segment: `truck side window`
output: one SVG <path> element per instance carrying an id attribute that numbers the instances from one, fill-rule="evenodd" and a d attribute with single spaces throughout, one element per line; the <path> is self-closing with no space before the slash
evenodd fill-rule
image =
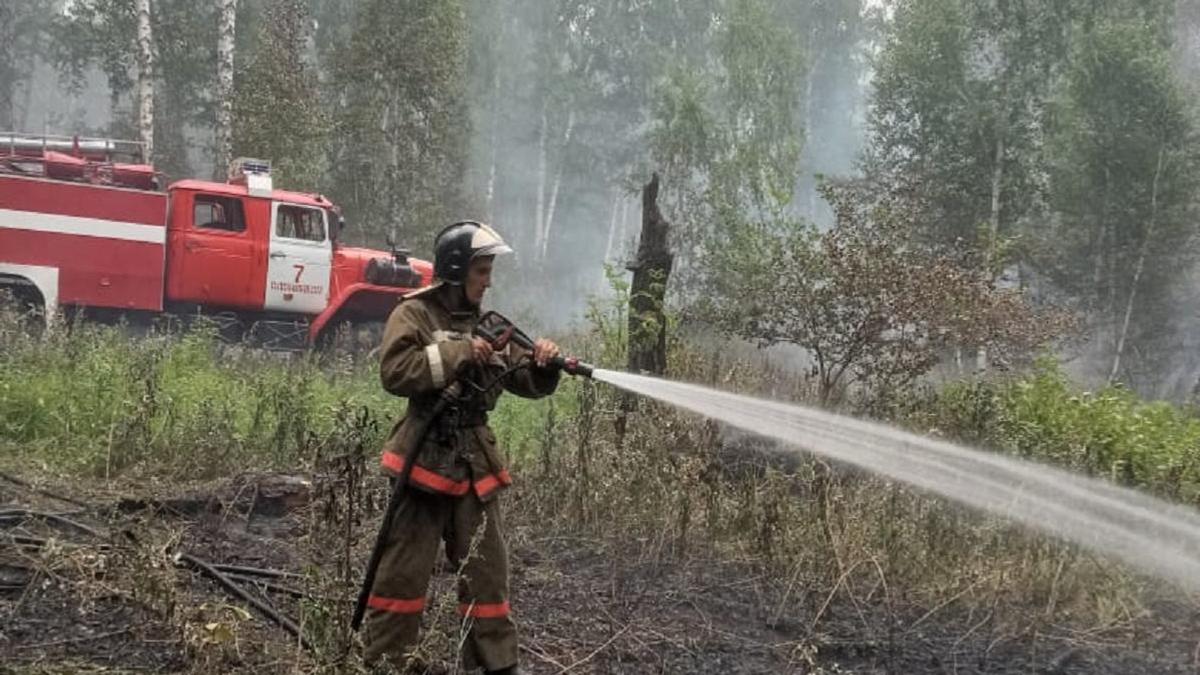
<path id="1" fill-rule="evenodd" d="M 279 205 L 276 217 L 276 236 L 318 242 L 326 241 L 325 224 L 321 210 L 289 205 Z"/>
<path id="2" fill-rule="evenodd" d="M 234 232 L 243 232 L 245 228 L 241 201 L 235 198 L 206 195 L 196 195 L 194 199 L 193 220 L 195 228 L 213 229 Z"/>

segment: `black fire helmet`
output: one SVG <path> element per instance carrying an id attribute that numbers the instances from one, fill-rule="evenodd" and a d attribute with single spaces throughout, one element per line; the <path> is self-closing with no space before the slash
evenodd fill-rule
<path id="1" fill-rule="evenodd" d="M 459 221 L 443 229 L 436 238 L 434 248 L 434 275 L 436 279 L 452 285 L 461 285 L 466 279 L 469 262 L 477 257 L 503 255 L 513 251 L 495 230 L 486 224 L 475 221 Z"/>

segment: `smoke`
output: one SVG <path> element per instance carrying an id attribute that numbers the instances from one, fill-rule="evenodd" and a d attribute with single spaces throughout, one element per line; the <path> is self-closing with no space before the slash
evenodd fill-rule
<path id="1" fill-rule="evenodd" d="M 653 24 L 647 9 L 636 18 L 621 18 L 621 2 L 599 3 L 583 16 L 564 16 L 550 3 L 499 2 L 474 4 L 470 92 L 472 131 L 468 199 L 476 211 L 462 215 L 486 218 L 515 246 L 518 255 L 497 265 L 497 290 L 492 299 L 501 309 L 532 319 L 538 329 L 561 329 L 583 318 L 589 297 L 608 294 L 605 264 L 621 269 L 634 253 L 641 220 L 640 188 L 655 170 L 671 172 L 671 168 L 652 166 L 648 141 L 657 87 L 663 87 L 669 62 L 647 42 L 676 40 L 687 45 L 704 44 L 709 25 L 681 20 L 666 27 Z M 828 226 L 833 216 L 816 192 L 820 176 L 852 174 L 863 143 L 867 85 L 866 36 L 862 21 L 828 19 L 826 32 L 801 27 L 808 69 L 797 89 L 802 92 L 797 127 L 805 137 L 790 213 Z M 788 9 L 799 14 L 864 9 L 858 2 L 845 2 L 832 11 L 816 4 Z M 597 40 L 613 47 L 597 49 Z M 716 61 L 714 52 L 701 58 Z M 677 232 L 688 224 L 675 222 Z M 664 206 L 673 197 L 663 194 Z"/>
<path id="2" fill-rule="evenodd" d="M 107 134 L 112 122 L 106 77 L 94 67 L 86 69 L 78 88 L 68 87 L 54 67 L 36 55 L 28 79 L 16 87 L 14 99 L 14 131 L 63 135 L 76 134 L 98 136 Z"/>

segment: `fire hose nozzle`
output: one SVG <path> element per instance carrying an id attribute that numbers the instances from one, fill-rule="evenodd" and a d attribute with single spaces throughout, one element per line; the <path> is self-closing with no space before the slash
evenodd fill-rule
<path id="1" fill-rule="evenodd" d="M 548 365 L 553 368 L 563 371 L 571 375 L 580 376 L 589 378 L 593 377 L 594 366 L 590 364 L 573 357 L 567 357 L 559 356 L 551 360 Z"/>
<path id="2" fill-rule="evenodd" d="M 492 344 L 494 349 L 503 349 L 510 341 L 527 350 L 534 350 L 534 340 L 527 335 L 501 314 L 490 310 L 482 316 L 473 333 L 488 340 Z M 563 371 L 569 374 L 591 378 L 595 367 L 574 357 L 560 356 L 549 361 L 546 367 Z"/>

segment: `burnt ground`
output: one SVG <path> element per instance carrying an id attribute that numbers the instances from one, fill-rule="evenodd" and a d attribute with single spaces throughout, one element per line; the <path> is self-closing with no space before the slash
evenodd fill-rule
<path id="1" fill-rule="evenodd" d="M 323 539 L 312 534 L 320 512 L 306 482 L 276 477 L 239 477 L 216 485 L 156 498 L 125 490 L 91 493 L 72 505 L 0 479 L 0 673 L 103 672 L 364 672 L 354 649 L 342 642 L 359 561 L 339 570 L 336 531 Z M 1200 613 L 1195 604 L 1159 600 L 1139 619 L 1093 630 L 1035 621 L 1022 627 L 981 609 L 909 607 L 883 593 L 870 597 L 807 590 L 788 580 L 765 576 L 750 564 L 696 554 L 681 559 L 657 559 L 635 543 L 546 533 L 518 524 L 513 532 L 513 601 L 521 627 L 524 668 L 534 673 L 1196 673 L 1200 649 Z M 272 591 L 244 581 L 240 584 L 291 618 L 304 617 L 304 630 L 316 646 L 316 656 L 307 656 L 283 630 L 194 570 L 173 560 L 179 550 L 210 562 L 284 570 L 303 576 L 275 579 Z M 428 614 L 427 652 L 444 657 L 456 642 L 452 574 L 443 571 L 435 580 L 436 601 Z M 18 507 L 59 515 L 97 531 L 92 535 L 69 523 L 17 514 Z M 303 601 L 279 592 L 288 588 L 304 592 Z"/>

